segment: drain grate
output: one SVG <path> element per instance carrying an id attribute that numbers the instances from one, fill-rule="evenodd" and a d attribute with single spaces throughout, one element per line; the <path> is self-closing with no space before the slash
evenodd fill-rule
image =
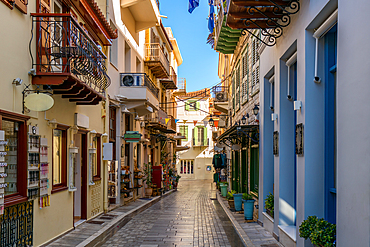
<path id="1" fill-rule="evenodd" d="M 102 221 L 93 220 L 91 221 L 86 222 L 92 224 L 98 224 L 100 225 L 106 222 Z"/>

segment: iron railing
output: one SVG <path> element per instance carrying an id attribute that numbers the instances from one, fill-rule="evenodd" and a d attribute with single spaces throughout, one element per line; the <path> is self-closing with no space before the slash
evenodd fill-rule
<path id="1" fill-rule="evenodd" d="M 161 47 L 160 44 L 156 43 L 148 43 L 146 44 L 145 45 L 145 61 L 158 62 L 159 62 L 162 64 L 166 71 L 169 76 L 170 73 L 170 66 L 169 61 L 167 57 Z"/>
<path id="2" fill-rule="evenodd" d="M 148 76 L 144 73 L 121 73 L 120 76 L 120 86 L 123 87 L 133 87 L 137 86 L 141 87 L 146 86 L 152 93 L 158 100 L 159 90 Z"/>
<path id="3" fill-rule="evenodd" d="M 193 138 L 193 146 L 209 146 L 209 138 L 203 139 L 205 138 L 199 137 L 197 138 Z"/>
<path id="4" fill-rule="evenodd" d="M 99 93 L 104 94 L 104 90 L 111 84 L 105 65 L 106 56 L 85 31 L 70 14 L 41 13 L 31 14 L 33 20 L 32 29 L 32 35 L 30 43 L 30 51 L 34 50 L 31 47 L 34 36 L 36 41 L 36 52 L 35 57 L 31 52 L 31 56 L 33 63 L 33 68 L 36 69 L 36 75 L 61 75 L 72 74 L 91 88 Z"/>
<path id="5" fill-rule="evenodd" d="M 170 75 L 169 79 L 174 82 L 175 85 L 177 85 L 177 75 L 173 67 L 171 65 L 170 68 Z"/>
<path id="6" fill-rule="evenodd" d="M 0 246 L 5 247 L 15 247 L 33 246 L 33 201 L 28 201 L 12 206 L 4 208 L 4 214 L 0 216 Z"/>
<path id="7" fill-rule="evenodd" d="M 179 78 L 177 82 L 177 89 L 178 87 L 177 91 L 183 90 L 181 91 L 186 91 L 186 79 L 184 78 Z"/>
<path id="8" fill-rule="evenodd" d="M 228 100 L 228 87 L 224 86 L 215 86 L 211 88 L 212 94 L 213 99 L 214 97 L 214 102 L 227 102 Z"/>

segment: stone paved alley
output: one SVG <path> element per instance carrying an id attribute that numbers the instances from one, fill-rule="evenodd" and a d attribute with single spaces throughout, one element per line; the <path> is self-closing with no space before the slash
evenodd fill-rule
<path id="1" fill-rule="evenodd" d="M 124 246 L 146 247 L 177 246 L 243 246 L 231 223 L 216 200 L 210 200 L 211 192 L 211 180 L 183 181 L 179 183 L 180 186 L 177 192 L 174 192 L 146 210 L 137 215 L 103 245 L 107 247 Z"/>

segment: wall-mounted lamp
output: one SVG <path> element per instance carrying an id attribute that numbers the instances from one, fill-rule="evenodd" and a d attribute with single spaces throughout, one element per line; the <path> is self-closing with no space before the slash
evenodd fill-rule
<path id="1" fill-rule="evenodd" d="M 247 121 L 246 116 L 243 116 L 241 120 L 241 122 L 244 126 L 246 123 L 246 119 Z"/>
<path id="2" fill-rule="evenodd" d="M 130 112 L 127 108 L 126 106 L 123 110 L 122 108 L 122 113 L 130 113 Z"/>
<path id="3" fill-rule="evenodd" d="M 209 119 L 209 125 L 212 127 L 214 127 L 214 121 L 212 117 Z"/>
<path id="4" fill-rule="evenodd" d="M 259 111 L 259 109 L 258 105 L 255 105 L 253 109 L 253 112 L 255 116 L 257 116 Z"/>
<path id="5" fill-rule="evenodd" d="M 50 128 L 55 129 L 57 128 L 57 122 L 55 118 L 51 119 L 53 120 L 48 120 L 48 122 L 47 123 Z"/>
<path id="6" fill-rule="evenodd" d="M 300 110 L 302 106 L 302 101 L 294 101 L 294 110 Z"/>
<path id="7" fill-rule="evenodd" d="M 14 79 L 12 83 L 13 85 L 20 86 L 22 84 L 23 80 L 19 78 L 15 78 L 17 79 Z"/>

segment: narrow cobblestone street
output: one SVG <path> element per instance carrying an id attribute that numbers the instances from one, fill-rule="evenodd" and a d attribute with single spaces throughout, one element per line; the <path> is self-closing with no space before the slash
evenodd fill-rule
<path id="1" fill-rule="evenodd" d="M 183 181 L 179 183 L 178 191 L 173 193 L 146 210 L 132 218 L 132 219 L 102 246 L 109 247 L 121 246 L 144 247 L 179 246 L 243 246 L 239 239 L 226 215 L 222 215 L 223 212 L 218 202 L 210 199 L 211 193 L 211 180 Z"/>

